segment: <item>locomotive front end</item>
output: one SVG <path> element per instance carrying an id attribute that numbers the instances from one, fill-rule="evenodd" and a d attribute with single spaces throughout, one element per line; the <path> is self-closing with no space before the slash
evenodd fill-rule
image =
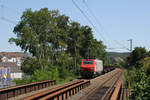
<path id="1" fill-rule="evenodd" d="M 88 77 L 93 77 L 93 76 L 95 72 L 95 63 L 94 59 L 82 59 L 81 62 L 81 71 L 80 69 L 81 73 L 81 76 L 83 77 L 90 78 Z"/>

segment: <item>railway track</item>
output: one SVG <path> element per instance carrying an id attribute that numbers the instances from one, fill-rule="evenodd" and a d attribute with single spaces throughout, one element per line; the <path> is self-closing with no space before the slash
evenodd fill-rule
<path id="1" fill-rule="evenodd" d="M 55 88 L 44 92 L 39 93 L 35 95 L 34 95 L 24 98 L 24 100 L 47 100 L 51 99 L 54 100 L 52 99 L 57 100 L 63 100 L 68 98 L 73 95 L 74 95 L 80 91 L 82 89 L 90 85 L 90 80 L 92 79 L 85 79 L 87 80 L 83 79 L 79 79 L 79 80 L 73 82 L 73 83 L 71 82 L 65 85 L 58 87 Z"/>
<path id="2" fill-rule="evenodd" d="M 101 100 L 110 100 L 112 96 L 112 94 L 115 94 L 113 97 L 117 97 L 117 95 L 118 93 L 114 93 L 114 90 L 116 86 L 117 88 L 120 88 L 122 84 L 120 79 L 121 79 L 121 76 L 122 76 L 122 72 L 120 72 L 118 75 L 116 75 L 116 78 L 113 79 L 111 79 L 112 82 L 110 82 L 111 85 L 110 86 L 108 89 L 106 90 L 105 94 L 102 96 Z M 117 86 L 118 84 L 117 83 L 119 83 L 119 86 Z M 113 99 L 113 100 L 116 100 L 116 99 Z M 117 92 L 119 92 L 118 90 Z M 120 83 L 119 82 L 120 82 Z M 103 87 L 103 86 L 102 86 Z"/>
<path id="3" fill-rule="evenodd" d="M 90 92 L 91 93 L 88 93 L 86 97 L 82 98 L 82 100 L 109 100 L 113 91 L 115 86 L 119 79 L 122 74 L 122 72 L 117 73 L 119 72 L 116 73 L 110 78 L 106 80 L 102 83 L 100 87 L 93 88 Z"/>
<path id="4" fill-rule="evenodd" d="M 56 84 L 56 81 L 54 80 L 46 80 L 48 81 L 37 82 L 29 84 L 27 84 L 19 86 L 12 87 L 4 89 L 1 89 L 0 92 L 0 100 L 3 100 L 11 98 L 24 94 L 39 90 L 47 87 L 50 87 Z"/>
<path id="5" fill-rule="evenodd" d="M 37 94 L 29 97 L 24 98 L 24 100 L 50 100 L 48 99 L 57 100 L 63 100 L 68 98 L 68 97 L 73 95 L 80 91 L 80 90 L 85 88 L 86 87 L 90 85 L 90 81 L 88 80 L 76 80 L 78 81 L 74 81 L 69 83 L 62 86 L 60 86 L 56 88 L 43 92 Z"/>
<path id="6" fill-rule="evenodd" d="M 84 89 L 78 93 L 73 96 L 68 98 L 67 100 L 88 100 L 88 99 L 90 100 L 90 96 L 91 98 L 91 100 L 97 100 L 96 98 L 98 97 L 102 98 L 102 97 L 110 87 L 111 85 L 114 80 L 118 80 L 119 75 L 120 72 L 120 76 L 122 72 L 121 70 L 117 68 L 117 69 L 114 70 L 106 74 L 104 74 L 100 76 L 90 80 L 91 81 L 91 85 L 85 89 Z M 94 97 L 95 92 L 97 92 L 97 93 Z M 102 91 L 97 91 L 95 90 L 99 90 L 98 89 Z M 98 92 L 101 93 L 103 94 L 98 94 Z M 117 75 L 118 77 L 116 77 Z M 101 90 L 100 88 L 101 86 Z M 99 100 L 101 99 L 97 99 Z M 113 89 L 114 91 L 114 88 Z"/>

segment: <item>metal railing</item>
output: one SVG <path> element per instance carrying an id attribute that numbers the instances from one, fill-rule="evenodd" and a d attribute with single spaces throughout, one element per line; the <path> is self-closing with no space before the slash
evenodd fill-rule
<path id="1" fill-rule="evenodd" d="M 45 81 L 37 82 L 29 84 L 22 85 L 9 88 L 3 89 L 0 90 L 0 100 L 4 100 L 10 98 L 23 94 L 38 90 L 40 90 L 40 89 L 52 86 L 56 84 L 56 81 L 54 80 L 47 80 Z"/>

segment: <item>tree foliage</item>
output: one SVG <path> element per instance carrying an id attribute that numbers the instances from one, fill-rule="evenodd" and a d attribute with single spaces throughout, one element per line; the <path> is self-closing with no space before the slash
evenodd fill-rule
<path id="1" fill-rule="evenodd" d="M 150 96 L 149 94 L 150 90 L 150 75 L 147 75 L 145 71 L 145 69 L 144 71 L 141 67 L 140 69 L 132 68 L 132 70 L 129 70 L 127 74 L 126 73 L 126 77 L 127 83 L 130 83 L 130 88 L 129 88 L 131 91 L 131 95 L 129 97 L 130 100 L 149 100 Z"/>
<path id="2" fill-rule="evenodd" d="M 33 74 L 36 69 L 40 69 L 40 67 L 38 63 L 40 62 L 36 62 L 38 61 L 34 58 L 27 57 L 29 58 L 25 58 L 27 59 L 22 63 L 21 70 L 25 73 L 29 75 Z"/>
<path id="3" fill-rule="evenodd" d="M 129 83 L 131 83 L 127 85 L 129 86 L 131 91 L 131 95 L 130 95 L 129 99 L 134 100 L 149 100 L 150 96 L 149 94 L 150 92 L 150 56 L 148 51 L 145 50 L 147 49 L 140 47 L 136 47 L 130 55 L 127 60 L 128 68 L 129 68 L 125 76 L 126 76 L 126 82 Z"/>
<path id="4" fill-rule="evenodd" d="M 135 66 L 138 61 L 144 58 L 146 53 L 147 53 L 146 49 L 142 47 L 136 47 L 131 53 L 129 57 L 127 59 L 128 64 L 127 62 L 128 66 Z M 137 66 L 138 68 L 138 65 Z"/>
<path id="5" fill-rule="evenodd" d="M 48 10 L 47 8 L 43 8 L 38 11 L 33 11 L 30 9 L 26 9 L 28 10 L 24 11 L 22 16 L 21 17 L 21 21 L 14 27 L 14 31 L 13 31 L 16 36 L 16 38 L 10 38 L 9 42 L 11 43 L 15 43 L 17 46 L 21 47 L 22 51 L 30 53 L 32 57 L 25 60 L 22 65 L 22 70 L 26 73 L 31 75 L 35 74 L 36 76 L 39 75 L 34 73 L 39 73 L 34 71 L 39 70 L 45 70 L 45 68 L 49 67 L 51 68 L 47 70 L 53 71 L 51 69 L 55 70 L 55 68 L 59 71 L 59 77 L 64 78 L 71 74 L 68 73 L 79 73 L 79 67 L 81 58 L 96 58 L 100 59 L 105 60 L 106 53 L 105 49 L 106 47 L 103 43 L 102 41 L 99 41 L 94 38 L 92 30 L 89 26 L 84 26 L 80 25 L 80 23 L 73 21 L 70 20 L 69 17 L 63 14 L 60 14 L 58 10 Z M 52 66 L 56 67 L 54 68 Z"/>

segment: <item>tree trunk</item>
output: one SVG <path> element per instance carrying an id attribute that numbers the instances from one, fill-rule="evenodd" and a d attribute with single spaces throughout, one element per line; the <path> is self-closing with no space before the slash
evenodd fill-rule
<path id="1" fill-rule="evenodd" d="M 44 68 L 44 67 L 41 63 L 41 59 L 43 58 L 42 47 L 40 47 L 40 64 L 42 71 Z M 41 45 L 40 44 L 40 46 L 41 46 Z"/>
<path id="2" fill-rule="evenodd" d="M 74 69 L 76 73 L 77 69 L 77 67 L 76 69 L 77 65 L 76 61 L 77 57 L 76 59 L 77 55 L 76 45 L 74 49 L 75 49 L 75 50 L 74 63 Z"/>

